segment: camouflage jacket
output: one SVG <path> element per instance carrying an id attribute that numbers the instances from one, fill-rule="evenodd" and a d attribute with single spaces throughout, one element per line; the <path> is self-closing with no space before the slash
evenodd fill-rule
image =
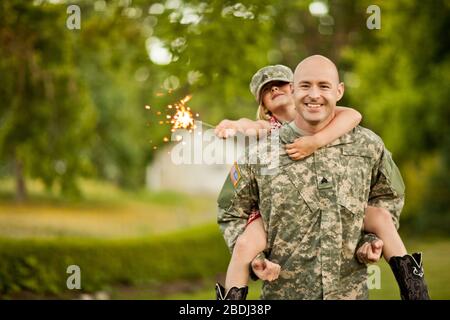
<path id="1" fill-rule="evenodd" d="M 281 273 L 276 281 L 263 283 L 261 299 L 368 299 L 367 267 L 356 260 L 355 249 L 363 237 L 363 224 L 364 210 L 367 205 L 382 207 L 390 211 L 395 224 L 398 229 L 400 213 L 404 203 L 404 184 L 398 169 L 380 138 L 370 130 L 360 126 L 301 161 L 292 161 L 284 150 L 286 144 L 301 136 L 296 127 L 292 123 L 283 125 L 275 143 L 271 143 L 266 152 L 259 152 L 257 157 L 260 164 L 243 163 L 234 165 L 223 187 L 218 199 L 218 223 L 231 252 L 237 237 L 243 232 L 248 216 L 254 208 L 259 208 L 267 234 L 267 258 L 281 265 Z M 257 152 L 248 147 L 247 153 L 251 154 Z"/>

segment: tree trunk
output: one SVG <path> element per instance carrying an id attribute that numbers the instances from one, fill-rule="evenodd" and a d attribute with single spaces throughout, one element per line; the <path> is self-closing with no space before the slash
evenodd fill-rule
<path id="1" fill-rule="evenodd" d="M 16 158 L 14 161 L 14 165 L 16 184 L 16 201 L 21 202 L 22 202 L 26 199 L 27 195 L 26 185 L 25 182 L 23 169 L 23 165 L 22 161 Z"/>

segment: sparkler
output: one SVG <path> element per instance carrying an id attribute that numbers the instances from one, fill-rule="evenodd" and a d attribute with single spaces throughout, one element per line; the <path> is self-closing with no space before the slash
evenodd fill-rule
<path id="1" fill-rule="evenodd" d="M 195 119 L 199 117 L 199 113 L 195 113 L 194 117 L 193 113 L 190 108 L 185 105 L 192 97 L 192 95 L 187 95 L 182 99 L 173 104 L 168 105 L 166 108 L 166 113 L 164 116 L 161 111 L 157 111 L 156 115 L 165 119 L 166 120 L 158 120 L 159 125 L 166 124 L 171 124 L 170 132 L 174 132 L 178 129 L 184 129 L 190 132 L 196 128 Z M 214 128 L 214 126 L 204 122 L 200 122 L 204 125 L 211 128 Z M 182 141 L 182 136 L 177 134 L 176 141 Z M 151 106 L 146 105 L 144 109 L 151 110 Z M 163 139 L 164 142 L 169 142 L 169 138 L 165 137 Z M 155 150 L 158 148 L 154 145 L 153 149 Z M 174 113 L 173 115 L 170 113 Z"/>
<path id="2" fill-rule="evenodd" d="M 191 130 L 196 128 L 194 123 L 194 119 L 190 108 L 185 106 L 186 102 L 190 100 L 192 96 L 188 95 L 175 104 L 176 112 L 172 119 L 171 123 L 173 124 L 171 131 L 173 132 L 177 129 L 188 129 L 190 133 Z"/>

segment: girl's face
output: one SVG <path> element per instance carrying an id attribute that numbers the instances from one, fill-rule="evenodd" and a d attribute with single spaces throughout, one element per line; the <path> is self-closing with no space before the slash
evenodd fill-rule
<path id="1" fill-rule="evenodd" d="M 272 81 L 267 84 L 263 87 L 261 91 L 262 103 L 269 111 L 273 112 L 279 108 L 286 108 L 293 105 L 292 87 L 290 83 L 281 81 Z"/>

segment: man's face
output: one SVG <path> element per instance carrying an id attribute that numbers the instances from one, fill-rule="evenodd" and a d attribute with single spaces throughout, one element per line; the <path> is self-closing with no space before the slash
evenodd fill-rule
<path id="1" fill-rule="evenodd" d="M 290 83 L 281 81 L 272 81 L 263 86 L 261 93 L 261 102 L 269 111 L 273 111 L 281 107 L 288 105 L 292 103 L 292 87 Z"/>
<path id="2" fill-rule="evenodd" d="M 336 106 L 336 102 L 340 100 L 343 95 L 344 89 L 343 83 L 339 83 L 336 69 L 322 61 L 310 61 L 300 66 L 294 78 L 293 93 L 294 100 L 297 111 L 304 120 L 311 125 L 316 126 L 331 119 L 334 115 L 334 110 Z"/>

